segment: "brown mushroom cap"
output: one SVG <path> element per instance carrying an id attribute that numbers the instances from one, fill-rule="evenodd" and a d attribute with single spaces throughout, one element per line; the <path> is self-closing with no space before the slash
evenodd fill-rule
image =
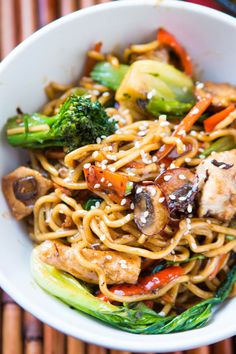
<path id="1" fill-rule="evenodd" d="M 26 204 L 33 200 L 37 197 L 38 192 L 38 188 L 36 179 L 32 176 L 27 176 L 15 180 L 13 184 L 13 188 L 14 192 L 16 198 Z"/>
<path id="2" fill-rule="evenodd" d="M 136 187 L 134 201 L 134 219 L 137 226 L 140 231 L 144 234 L 148 236 L 152 236 L 157 234 L 161 232 L 164 228 L 168 222 L 169 218 L 169 214 L 165 203 L 165 199 L 160 189 L 157 185 L 151 184 L 153 185 L 139 185 Z"/>

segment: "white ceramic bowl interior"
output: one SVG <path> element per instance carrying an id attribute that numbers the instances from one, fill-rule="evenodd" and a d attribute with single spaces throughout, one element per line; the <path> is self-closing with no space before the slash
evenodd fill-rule
<path id="1" fill-rule="evenodd" d="M 10 54 L 0 65 L 0 124 L 2 128 L 7 117 L 15 114 L 16 107 L 20 107 L 23 111 L 32 112 L 40 108 L 46 99 L 43 88 L 48 81 L 53 80 L 63 83 L 69 83 L 79 77 L 85 58 L 85 53 L 92 44 L 100 39 L 104 42 L 104 51 L 117 50 L 132 43 L 140 43 L 154 38 L 157 28 L 162 25 L 175 34 L 188 50 L 202 78 L 218 81 L 226 81 L 236 84 L 235 62 L 236 54 L 236 46 L 232 45 L 236 40 L 236 20 L 219 12 L 195 5 L 181 2 L 147 0 L 137 1 L 127 0 L 97 6 L 74 13 L 55 22 L 34 34 Z M 68 334 L 99 345 L 136 352 L 164 352 L 190 348 L 218 341 L 236 333 L 236 322 L 233 314 L 236 310 L 236 299 L 227 303 L 203 329 L 168 335 L 134 335 L 111 328 L 92 318 L 75 311 L 45 293 L 36 285 L 31 276 L 29 262 L 32 245 L 23 226 L 10 217 L 8 209 L 2 194 L 0 194 L 0 238 L 1 242 L 0 253 L 0 285 L 22 306 L 43 321 Z M 1 138 L 0 173 L 4 175 L 19 165 L 23 152 L 8 147 Z"/>

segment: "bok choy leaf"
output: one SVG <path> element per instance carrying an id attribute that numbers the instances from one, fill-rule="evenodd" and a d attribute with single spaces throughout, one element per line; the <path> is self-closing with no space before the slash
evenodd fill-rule
<path id="1" fill-rule="evenodd" d="M 79 281 L 70 275 L 44 263 L 39 258 L 36 247 L 32 253 L 31 266 L 32 272 L 35 280 L 39 286 L 52 295 L 60 299 L 60 300 L 76 309 L 93 316 L 112 326 L 132 333 L 155 334 L 173 333 L 201 327 L 208 321 L 212 314 L 213 308 L 227 298 L 236 279 L 236 266 L 233 267 L 213 298 L 208 299 L 188 309 L 178 316 L 171 316 L 163 317 L 147 307 L 143 303 L 123 304 L 123 306 L 117 306 L 104 302 L 92 295 L 86 287 Z"/>

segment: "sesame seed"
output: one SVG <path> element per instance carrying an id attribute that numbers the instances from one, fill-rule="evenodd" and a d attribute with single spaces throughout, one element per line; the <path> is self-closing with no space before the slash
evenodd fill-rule
<path id="1" fill-rule="evenodd" d="M 156 94 L 156 91 L 157 90 L 153 89 L 149 92 L 148 91 L 147 98 L 148 99 L 150 100 L 153 96 L 157 95 Z"/>
<path id="2" fill-rule="evenodd" d="M 195 107 L 190 111 L 191 116 L 192 115 L 200 113 L 199 112 L 199 108 Z"/>
<path id="3" fill-rule="evenodd" d="M 141 131 L 146 130 L 146 126 L 142 125 L 140 126 L 139 127 L 140 132 Z"/>
<path id="4" fill-rule="evenodd" d="M 193 129 L 190 133 L 191 136 L 196 136 L 197 134 L 198 133 L 194 130 Z"/>
<path id="5" fill-rule="evenodd" d="M 194 243 L 195 244 L 191 244 L 192 248 L 192 249 L 196 249 L 197 247 L 198 246 Z"/>
<path id="6" fill-rule="evenodd" d="M 115 167 L 111 166 L 108 166 L 108 168 L 111 172 L 115 172 L 116 168 L 115 170 Z"/>
<path id="7" fill-rule="evenodd" d="M 114 290 L 114 294 L 120 296 L 124 296 L 125 295 L 124 291 L 120 290 Z"/>
<path id="8" fill-rule="evenodd" d="M 129 215 L 131 214 L 127 214 L 125 217 L 126 220 L 129 221 L 130 221 L 131 216 Z"/>
<path id="9" fill-rule="evenodd" d="M 99 144 L 101 143 L 101 138 L 99 136 L 96 140 L 96 143 Z"/>
<path id="10" fill-rule="evenodd" d="M 104 257 L 108 260 L 111 260 L 112 258 L 112 256 L 111 255 L 107 255 Z"/>
<path id="11" fill-rule="evenodd" d="M 165 199 L 164 197 L 161 197 L 158 199 L 159 203 L 163 203 Z"/>
<path id="12" fill-rule="evenodd" d="M 102 177 L 100 181 L 103 182 L 105 181 L 105 177 Z"/>
<path id="13" fill-rule="evenodd" d="M 160 311 L 158 314 L 159 316 L 164 317 L 165 317 L 165 312 L 164 311 Z"/>
<path id="14" fill-rule="evenodd" d="M 150 186 L 149 190 L 151 194 L 151 196 L 155 197 L 153 196 L 155 196 L 157 192 L 155 188 L 151 187 Z"/>
<path id="15" fill-rule="evenodd" d="M 165 169 L 165 164 L 163 163 L 161 163 L 160 166 L 161 169 Z"/>
<path id="16" fill-rule="evenodd" d="M 170 194 L 169 197 L 171 200 L 175 200 L 176 198 L 176 196 L 172 194 Z"/>
<path id="17" fill-rule="evenodd" d="M 170 123 L 167 121 L 163 121 L 161 122 L 160 123 L 161 128 L 162 127 L 169 126 Z"/>
<path id="18" fill-rule="evenodd" d="M 188 198 L 186 197 L 180 197 L 178 198 L 180 202 L 182 202 L 186 200 Z"/>
<path id="19" fill-rule="evenodd" d="M 98 208 L 99 208 L 101 204 L 98 200 L 95 204 L 95 207 Z"/>
<path id="20" fill-rule="evenodd" d="M 107 149 L 108 151 L 112 151 L 113 150 L 112 146 L 108 146 Z"/>
<path id="21" fill-rule="evenodd" d="M 168 175 L 164 176 L 164 181 L 168 181 L 173 177 L 171 175 Z"/>
<path id="22" fill-rule="evenodd" d="M 98 156 L 99 152 L 98 151 L 94 151 L 92 155 L 92 157 L 96 158 Z"/>
<path id="23" fill-rule="evenodd" d="M 136 194 L 138 194 L 142 192 L 143 188 L 142 187 L 138 187 L 136 190 Z"/>
<path id="24" fill-rule="evenodd" d="M 158 160 L 157 156 L 154 155 L 152 158 L 152 160 L 153 162 L 157 162 Z"/>
<path id="25" fill-rule="evenodd" d="M 144 137 L 147 133 L 146 129 L 145 131 L 139 131 L 137 134 L 142 137 L 143 135 Z"/>
<path id="26" fill-rule="evenodd" d="M 213 223 L 210 221 L 212 220 L 207 219 L 206 222 L 209 224 Z"/>
<path id="27" fill-rule="evenodd" d="M 135 141 L 134 144 L 135 147 L 138 148 L 140 147 L 140 143 L 137 141 Z"/>
<path id="28" fill-rule="evenodd" d="M 134 203 L 131 203 L 130 205 L 130 209 L 133 210 L 134 210 Z"/>
<path id="29" fill-rule="evenodd" d="M 223 164 L 219 166 L 220 169 L 224 169 L 226 166 L 226 164 Z"/>
<path id="30" fill-rule="evenodd" d="M 198 150 L 199 152 L 203 152 L 205 150 L 203 148 L 199 148 Z"/>
<path id="31" fill-rule="evenodd" d="M 106 237 L 104 234 L 100 236 L 100 240 L 103 241 L 107 238 Z"/>
<path id="32" fill-rule="evenodd" d="M 140 219 L 143 224 L 145 224 L 147 221 L 145 217 L 143 216 L 141 216 Z"/>
<path id="33" fill-rule="evenodd" d="M 95 190 L 96 189 L 100 188 L 101 185 L 98 183 L 97 182 L 94 186 Z"/>
<path id="34" fill-rule="evenodd" d="M 89 169 L 91 165 L 91 163 L 86 163 L 83 165 L 84 169 Z"/>
<path id="35" fill-rule="evenodd" d="M 178 135 L 185 136 L 186 135 L 186 131 L 183 129 L 179 131 L 178 134 Z"/>
<path id="36" fill-rule="evenodd" d="M 183 174 L 181 174 L 177 177 L 181 180 L 185 180 L 186 178 L 187 177 Z"/>
<path id="37" fill-rule="evenodd" d="M 128 174 L 130 176 L 135 176 L 135 173 L 129 171 Z"/>
<path id="38" fill-rule="evenodd" d="M 105 97 L 110 96 L 110 93 L 106 91 L 107 92 L 105 92 L 101 95 Z"/>
<path id="39" fill-rule="evenodd" d="M 205 158 L 206 157 L 202 154 L 200 154 L 199 157 L 201 159 Z"/>
<path id="40" fill-rule="evenodd" d="M 149 214 L 148 210 L 147 212 L 146 210 L 143 215 L 144 215 L 145 218 L 147 218 Z"/>
<path id="41" fill-rule="evenodd" d="M 196 82 L 196 87 L 197 89 L 201 89 L 204 88 L 204 83 L 198 82 Z"/>
<path id="42" fill-rule="evenodd" d="M 112 185 L 112 183 L 110 181 L 108 184 L 108 187 L 111 187 Z"/>
<path id="43" fill-rule="evenodd" d="M 192 212 L 193 208 L 191 204 L 188 204 L 187 208 L 187 212 L 190 213 Z"/>
<path id="44" fill-rule="evenodd" d="M 192 159 L 188 157 L 186 157 L 185 160 L 185 162 L 189 163 L 189 161 L 190 163 Z"/>
<path id="45" fill-rule="evenodd" d="M 108 163 L 108 160 L 105 159 L 101 161 L 101 164 L 105 164 L 104 165 Z"/>
<path id="46" fill-rule="evenodd" d="M 124 197 L 121 201 L 120 205 L 122 206 L 126 204 L 127 199 L 125 198 Z"/>

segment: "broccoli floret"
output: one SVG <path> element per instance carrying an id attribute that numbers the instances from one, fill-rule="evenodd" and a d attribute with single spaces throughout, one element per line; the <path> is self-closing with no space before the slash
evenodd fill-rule
<path id="1" fill-rule="evenodd" d="M 57 115 L 50 117 L 45 116 L 36 113 L 32 115 L 22 114 L 8 119 L 6 126 L 6 133 L 8 142 L 13 146 L 27 148 L 41 148 L 57 146 L 67 147 L 71 150 L 89 144 L 96 143 L 97 137 L 109 136 L 115 132 L 115 122 L 110 120 L 103 107 L 98 101 L 94 102 L 84 96 L 71 95 L 61 107 Z"/>

